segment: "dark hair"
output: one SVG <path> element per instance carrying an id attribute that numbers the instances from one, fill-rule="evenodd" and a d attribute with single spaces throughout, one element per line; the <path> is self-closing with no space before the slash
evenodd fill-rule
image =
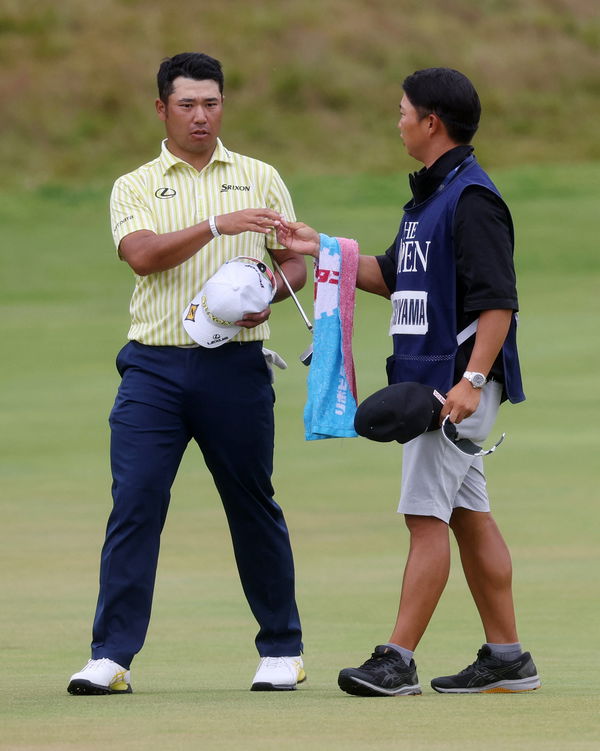
<path id="1" fill-rule="evenodd" d="M 197 80 L 214 80 L 219 86 L 220 93 L 223 94 L 224 78 L 220 62 L 216 59 L 202 53 L 181 53 L 163 60 L 158 71 L 157 80 L 159 98 L 167 104 L 168 98 L 173 91 L 173 81 L 180 76 Z"/>
<path id="2" fill-rule="evenodd" d="M 478 94 L 470 80 L 460 72 L 449 68 L 430 68 L 417 71 L 404 80 L 403 89 L 408 99 L 422 118 L 432 113 L 436 114 L 444 124 L 449 136 L 453 141 L 463 144 L 470 143 L 478 128 L 481 112 L 481 106 Z"/>

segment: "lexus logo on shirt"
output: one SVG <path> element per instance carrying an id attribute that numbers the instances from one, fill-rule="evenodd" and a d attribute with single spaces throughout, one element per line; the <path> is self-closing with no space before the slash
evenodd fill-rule
<path id="1" fill-rule="evenodd" d="M 156 190 L 154 195 L 158 198 L 163 199 L 171 198 L 175 196 L 177 192 L 173 189 L 168 187 L 161 187 Z"/>

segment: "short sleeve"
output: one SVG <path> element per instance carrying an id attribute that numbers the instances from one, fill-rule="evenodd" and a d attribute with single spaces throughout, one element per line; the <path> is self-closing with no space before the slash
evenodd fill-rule
<path id="1" fill-rule="evenodd" d="M 396 240 L 389 247 L 384 254 L 375 256 L 378 263 L 385 283 L 391 293 L 395 292 L 396 284 L 397 269 L 396 248 Z"/>
<path id="2" fill-rule="evenodd" d="M 118 179 L 114 184 L 110 200 L 111 225 L 114 242 L 117 250 L 122 239 L 133 232 L 141 230 L 149 230 L 153 232 L 157 232 L 156 222 L 153 214 L 144 199 L 142 192 L 124 176 Z"/>
<path id="3" fill-rule="evenodd" d="M 518 310 L 518 305 L 513 257 L 513 229 L 510 214 L 502 199 L 485 187 L 473 186 L 464 191 L 457 205 L 454 224 L 454 238 L 457 268 L 457 290 L 460 309 L 466 314 L 491 309 L 507 309 Z"/>

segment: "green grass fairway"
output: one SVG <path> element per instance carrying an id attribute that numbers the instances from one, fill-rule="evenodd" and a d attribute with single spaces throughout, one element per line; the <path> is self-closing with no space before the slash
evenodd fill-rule
<path id="1" fill-rule="evenodd" d="M 115 259 L 107 220 L 108 186 L 78 190 L 55 187 L 35 194 L 3 195 L 0 210 L 3 231 L 0 303 L 4 334 L 0 396 L 0 483 L 3 511 L 2 537 L 0 749 L 21 750 L 189 749 L 263 751 L 411 749 L 460 751 L 522 749 L 590 751 L 600 748 L 598 629 L 600 397 L 599 390 L 600 255 L 598 249 L 599 164 L 572 169 L 544 167 L 504 171 L 495 176 L 515 214 L 521 306 L 520 342 L 528 401 L 519 407 L 505 406 L 493 434 L 507 431 L 507 442 L 486 462 L 494 510 L 512 549 L 521 640 L 534 654 L 543 682 L 543 690 L 523 695 L 442 696 L 429 689 L 430 678 L 466 667 L 484 639 L 457 558 L 442 602 L 416 655 L 424 696 L 377 700 L 348 697 L 336 687 L 337 670 L 364 661 L 374 646 L 390 637 L 408 538 L 396 512 L 401 456 L 399 446 L 356 439 L 304 442 L 302 419 L 306 371 L 297 358 L 310 339 L 291 301 L 274 308 L 272 345 L 289 363 L 288 371 L 277 373 L 277 438 L 275 483 L 278 499 L 286 510 L 296 556 L 298 598 L 305 631 L 306 684 L 294 693 L 262 694 L 248 692 L 257 659 L 253 643 L 256 626 L 241 593 L 221 504 L 198 454 L 191 446 L 178 477 L 163 542 L 153 616 L 146 646 L 133 665 L 133 696 L 71 697 L 66 692 L 68 678 L 87 660 L 103 531 L 110 505 L 107 418 L 118 382 L 113 360 L 126 335 L 131 273 Z M 404 177 L 290 179 L 298 214 L 325 232 L 356 237 L 366 253 L 382 252 L 393 240 L 407 193 Z M 358 296 L 355 350 L 360 397 L 384 385 L 388 313 L 386 301 Z M 310 289 L 301 298 L 310 309 Z"/>

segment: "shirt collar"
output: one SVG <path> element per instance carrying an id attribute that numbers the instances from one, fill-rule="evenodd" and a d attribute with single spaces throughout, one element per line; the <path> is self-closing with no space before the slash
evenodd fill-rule
<path id="1" fill-rule="evenodd" d="M 473 152 L 473 147 L 470 145 L 459 145 L 446 152 L 435 161 L 429 168 L 424 168 L 419 171 L 409 175 L 409 181 L 415 204 L 418 204 L 422 202 L 435 192 L 449 172 L 457 166 Z"/>
<path id="2" fill-rule="evenodd" d="M 161 153 L 159 159 L 164 175 L 179 163 L 192 167 L 189 163 L 171 153 L 167 147 L 167 139 L 163 139 L 161 146 Z M 214 162 L 219 162 L 230 163 L 234 161 L 230 151 L 229 152 L 218 138 L 217 143 L 207 167 Z"/>

